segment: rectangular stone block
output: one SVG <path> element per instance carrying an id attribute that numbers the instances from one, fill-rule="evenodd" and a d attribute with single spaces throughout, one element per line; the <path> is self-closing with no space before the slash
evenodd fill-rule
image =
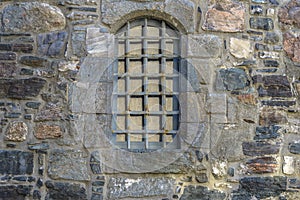
<path id="1" fill-rule="evenodd" d="M 160 177 L 154 178 L 126 178 L 121 177 L 117 178 L 110 178 L 110 179 L 108 183 L 108 190 L 107 194 L 109 199 L 135 198 L 160 197 L 172 197 L 173 193 L 173 189 L 175 182 L 175 180 L 171 178 Z"/>
<path id="2" fill-rule="evenodd" d="M 104 58 L 110 57 L 114 57 L 114 35 L 108 33 L 104 33 L 100 32 L 100 28 L 88 28 L 87 31 L 86 40 L 86 44 L 87 52 L 91 55 L 97 57 L 106 57 Z"/>
<path id="3" fill-rule="evenodd" d="M 220 56 L 222 44 L 223 44 L 221 40 L 218 36 L 214 35 L 205 35 L 201 34 L 203 35 L 189 35 L 188 40 L 188 54 L 186 54 L 190 57 L 201 58 L 215 58 Z"/>
<path id="4" fill-rule="evenodd" d="M 265 155 L 278 154 L 279 152 L 280 146 L 277 142 L 277 144 L 272 144 L 265 142 L 243 142 L 242 145 L 243 149 L 243 153 L 248 156 L 260 156 Z"/>
<path id="5" fill-rule="evenodd" d="M 19 200 L 28 199 L 32 196 L 30 194 L 33 187 L 34 186 L 28 185 L 7 185 L 5 186 L 0 186 L 0 199 L 7 200 L 14 200 L 12 199 Z"/>
<path id="6" fill-rule="evenodd" d="M 48 175 L 53 179 L 75 180 L 81 181 L 90 180 L 90 177 L 88 173 L 87 164 L 87 156 L 85 152 L 78 150 L 69 150 L 59 149 L 55 149 L 50 152 L 49 156 L 48 165 Z"/>
<path id="7" fill-rule="evenodd" d="M 278 167 L 278 163 L 276 159 L 273 157 L 259 157 L 261 158 L 257 158 L 249 160 L 246 162 L 246 166 L 247 166 L 250 173 L 256 173 L 260 174 L 265 173 L 272 173 L 276 172 Z"/>
<path id="8" fill-rule="evenodd" d="M 14 53 L 8 52 L 10 53 L 0 53 L 0 60 L 16 60 L 16 54 Z"/>
<path id="9" fill-rule="evenodd" d="M 17 68 L 16 63 L 8 63 L 0 62 L 0 76 L 1 78 L 5 77 L 9 77 L 16 76 Z"/>
<path id="10" fill-rule="evenodd" d="M 272 19 L 270 18 L 257 18 L 251 17 L 250 20 L 250 28 L 255 29 L 268 30 L 266 31 L 274 29 L 274 24 Z"/>
<path id="11" fill-rule="evenodd" d="M 14 151 L 0 150 L 0 174 L 11 174 L 15 175 L 32 174 L 33 172 L 33 153 L 29 152 L 19 151 Z"/>
<path id="12" fill-rule="evenodd" d="M 0 97 L 6 97 L 18 99 L 26 99 L 29 97 L 34 97 L 38 95 L 46 83 L 47 82 L 43 79 L 39 78 L 30 78 L 26 79 L 16 79 L 12 80 L 8 79 L 4 79 L 0 80 Z"/>

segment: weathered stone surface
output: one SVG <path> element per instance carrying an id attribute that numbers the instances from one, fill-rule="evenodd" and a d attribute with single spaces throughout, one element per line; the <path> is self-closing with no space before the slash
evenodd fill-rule
<path id="1" fill-rule="evenodd" d="M 216 84 L 217 89 L 222 90 L 226 90 L 231 91 L 236 90 L 243 89 L 248 86 L 249 86 L 250 82 L 246 73 L 245 70 L 237 68 L 229 68 L 227 69 L 220 69 L 218 72 L 217 83 Z"/>
<path id="2" fill-rule="evenodd" d="M 214 35 L 206 35 L 200 34 L 202 35 L 193 35 L 189 36 L 188 41 L 188 55 L 198 58 L 210 58 L 219 57 L 221 52 L 221 48 L 220 48 L 222 43 L 220 38 L 218 36 Z"/>
<path id="3" fill-rule="evenodd" d="M 212 8 L 208 10 L 205 16 L 205 21 L 202 27 L 205 30 L 219 31 L 226 32 L 240 32 L 244 30 L 245 26 L 245 20 L 244 22 L 245 16 L 245 9 L 243 4 L 242 3 L 238 3 L 232 2 L 226 1 L 228 2 L 219 3 L 217 4 Z"/>
<path id="4" fill-rule="evenodd" d="M 270 18 L 252 18 L 254 17 L 250 18 L 250 28 L 254 29 L 267 30 L 267 31 L 269 30 L 273 30 L 274 28 L 274 23 L 272 19 Z"/>
<path id="5" fill-rule="evenodd" d="M 287 29 L 291 26 L 295 26 L 296 28 L 300 28 L 300 5 L 299 1 L 295 0 L 291 0 L 285 5 L 284 5 L 279 9 L 278 14 L 278 18 L 280 23 L 282 27 Z"/>
<path id="6" fill-rule="evenodd" d="M 86 37 L 86 32 L 84 31 L 74 31 L 72 34 L 72 47 L 74 55 L 78 56 L 79 57 L 84 57 L 82 56 L 86 55 L 86 43 L 85 45 Z"/>
<path id="7" fill-rule="evenodd" d="M 187 186 L 184 190 L 184 192 L 180 199 L 181 200 L 223 200 L 226 198 L 226 194 L 220 191 L 216 190 L 210 190 L 206 187 L 202 186 L 195 186 L 189 185 L 191 186 Z"/>
<path id="8" fill-rule="evenodd" d="M 236 38 L 230 38 L 230 52 L 234 57 L 239 58 L 250 58 L 252 50 L 251 49 L 251 44 L 249 40 L 240 39 Z"/>
<path id="9" fill-rule="evenodd" d="M 17 52 L 28 53 L 32 53 L 33 49 L 33 45 L 31 44 L 13 44 L 12 47 L 12 51 Z"/>
<path id="10" fill-rule="evenodd" d="M 298 31 L 289 31 L 283 34 L 283 48 L 287 55 L 292 61 L 296 62 L 300 62 L 300 32 Z"/>
<path id="11" fill-rule="evenodd" d="M 280 136 L 278 132 L 281 129 L 279 128 L 281 127 L 272 125 L 268 127 L 262 126 L 256 127 L 256 134 L 254 138 L 256 140 L 270 139 L 274 139 Z"/>
<path id="12" fill-rule="evenodd" d="M 219 179 L 225 177 L 227 174 L 228 165 L 227 161 L 215 160 L 217 161 L 213 161 L 212 164 L 211 169 L 212 167 L 212 174 L 213 174 L 215 178 Z"/>
<path id="13" fill-rule="evenodd" d="M 19 151 L 12 151 L 0 150 L 0 174 L 10 174 L 15 175 L 32 174 L 33 172 L 33 153 L 29 152 Z"/>
<path id="14" fill-rule="evenodd" d="M 237 99 L 243 103 L 245 104 L 256 105 L 257 101 L 257 98 L 253 95 L 255 94 L 239 94 L 241 95 L 237 95 Z"/>
<path id="15" fill-rule="evenodd" d="M 6 52 L 8 53 L 0 53 L 0 60 L 16 60 L 16 54 L 11 52 Z"/>
<path id="16" fill-rule="evenodd" d="M 265 142 L 243 142 L 242 145 L 244 154 L 248 156 L 261 156 L 265 155 L 278 154 L 280 149 L 280 145 L 278 144 L 272 144 Z"/>
<path id="17" fill-rule="evenodd" d="M 2 24 L 5 32 L 19 33 L 22 32 L 33 32 L 37 33 L 44 32 L 48 32 L 58 30 L 60 30 L 64 28 L 66 24 L 65 18 L 63 14 L 59 8 L 45 3 L 33 2 L 27 2 L 25 3 L 20 3 L 10 4 L 6 6 L 3 10 L 2 20 Z"/>
<path id="18" fill-rule="evenodd" d="M 28 102 L 24 105 L 26 105 L 26 107 L 34 109 L 38 109 L 41 104 L 40 102 Z"/>
<path id="19" fill-rule="evenodd" d="M 30 194 L 33 187 L 34 186 L 28 185 L 8 185 L 4 186 L 0 186 L 0 199 L 7 200 L 21 200 L 26 199 L 31 197 L 31 195 Z"/>
<path id="20" fill-rule="evenodd" d="M 40 126 L 39 124 L 35 130 L 34 134 L 36 138 L 41 139 L 52 139 L 62 137 L 62 134 L 61 127 L 57 125 L 53 125 L 41 124 Z"/>
<path id="21" fill-rule="evenodd" d="M 28 133 L 28 129 L 27 125 L 23 122 L 13 122 L 11 123 L 10 123 L 7 129 L 5 136 L 5 140 L 18 142 L 25 141 Z"/>
<path id="22" fill-rule="evenodd" d="M 87 29 L 86 44 L 87 52 L 98 57 L 112 57 L 113 55 L 114 41 L 114 37 L 112 34 L 106 33 L 102 33 L 100 32 L 100 28 L 89 28 Z"/>
<path id="23" fill-rule="evenodd" d="M 102 172 L 101 167 L 100 156 L 98 151 L 94 151 L 96 152 L 92 152 L 90 159 L 90 166 L 93 173 L 94 174 L 101 174 L 101 170 Z"/>
<path id="24" fill-rule="evenodd" d="M 264 39 L 264 42 L 270 44 L 274 44 L 278 42 L 279 42 L 279 35 L 275 32 L 267 32 Z"/>
<path id="25" fill-rule="evenodd" d="M 250 195 L 260 199 L 267 198 L 265 197 L 277 196 L 282 192 L 286 191 L 287 182 L 287 178 L 285 177 L 275 176 L 273 177 L 246 177 L 241 179 L 240 182 L 240 190 L 241 190 L 251 194 Z"/>
<path id="26" fill-rule="evenodd" d="M 59 182 L 46 181 L 45 186 L 46 184 L 47 189 L 47 193 L 45 199 L 46 200 L 55 200 L 62 199 L 87 200 L 87 194 L 86 190 L 84 186 L 80 184 Z"/>
<path id="27" fill-rule="evenodd" d="M 38 54 L 44 56 L 57 57 L 64 56 L 64 55 L 66 48 L 66 42 L 68 35 L 68 33 L 66 32 L 57 32 L 52 33 L 42 34 L 38 35 Z"/>
<path id="28" fill-rule="evenodd" d="M 40 143 L 34 144 L 28 144 L 28 149 L 31 150 L 47 150 L 51 147 L 50 146 L 48 143 L 44 142 Z"/>
<path id="29" fill-rule="evenodd" d="M 259 124 L 262 126 L 267 126 L 277 124 L 284 124 L 288 122 L 287 120 L 286 113 L 284 111 L 278 110 L 274 110 L 273 108 L 269 107 L 264 107 L 260 113 L 259 118 Z"/>
<path id="30" fill-rule="evenodd" d="M 298 142 L 293 142 L 295 143 L 290 143 L 289 146 L 289 151 L 294 154 L 300 154 L 300 143 Z"/>
<path id="31" fill-rule="evenodd" d="M 200 174 L 196 174 L 195 177 L 196 181 L 200 183 L 204 183 L 208 182 L 208 178 L 206 173 L 198 173 Z"/>
<path id="32" fill-rule="evenodd" d="M 291 175 L 295 172 L 295 164 L 294 157 L 290 156 L 284 156 L 283 159 L 284 160 L 282 168 L 284 174 Z"/>
<path id="33" fill-rule="evenodd" d="M 288 107 L 296 105 L 296 101 L 262 101 L 262 103 L 261 101 L 262 105 L 273 106 L 284 107 Z"/>
<path id="34" fill-rule="evenodd" d="M 125 178 L 120 177 L 118 178 L 110 178 L 107 188 L 108 189 L 107 193 L 109 199 L 113 200 L 125 198 L 140 198 L 145 197 L 143 198 L 159 196 L 162 197 L 171 197 L 173 193 L 173 189 L 175 182 L 175 180 L 171 178 L 163 178 L 165 177 L 157 178 L 137 178 L 139 179 Z"/>
<path id="35" fill-rule="evenodd" d="M 258 15 L 263 13 L 263 11 L 264 11 L 262 6 L 260 5 L 251 5 L 250 8 L 250 13 L 253 14 Z"/>
<path id="36" fill-rule="evenodd" d="M 21 63 L 28 66 L 35 67 L 45 67 L 45 66 L 47 63 L 47 59 L 39 57 L 33 56 L 22 56 L 20 59 L 20 63 Z"/>
<path id="37" fill-rule="evenodd" d="M 62 119 L 62 107 L 56 104 L 50 103 L 49 103 L 44 107 L 43 107 L 37 115 L 36 114 L 35 121 L 56 121 Z"/>
<path id="38" fill-rule="evenodd" d="M 30 97 L 36 97 L 47 82 L 43 79 L 39 78 L 29 78 L 27 79 L 14 79 L 16 80 L 2 79 L 0 81 L 0 97 L 6 97 L 18 99 L 26 99 Z"/>
<path id="39" fill-rule="evenodd" d="M 279 75 L 267 76 L 263 76 L 257 75 L 259 76 L 255 76 L 252 78 L 254 84 L 260 84 L 260 87 L 259 85 L 258 90 L 259 96 L 264 97 L 264 96 L 279 97 L 291 97 L 292 95 L 290 84 L 286 76 Z"/>
<path id="40" fill-rule="evenodd" d="M 159 0 L 151 1 L 127 1 L 113 0 L 115 1 L 107 0 L 103 0 L 101 9 L 102 13 L 102 19 L 104 23 L 112 25 L 120 26 L 124 24 L 133 17 L 145 16 L 151 16 L 160 18 L 178 26 L 182 29 L 188 32 L 193 32 L 194 28 L 194 18 L 193 14 L 194 10 L 194 2 L 187 0 L 171 0 L 163 1 Z M 129 12 L 132 15 L 128 15 Z"/>
<path id="41" fill-rule="evenodd" d="M 77 150 L 71 150 L 55 149 L 50 152 L 49 158 L 48 171 L 49 176 L 53 179 L 79 180 L 81 181 L 90 180 L 90 177 L 88 173 L 87 162 L 87 155 L 83 151 Z"/>
<path id="42" fill-rule="evenodd" d="M 248 172 L 251 173 L 256 173 L 260 174 L 265 173 L 272 173 L 276 172 L 278 167 L 278 163 L 276 159 L 273 157 L 260 157 L 258 158 L 252 159 L 247 161 L 246 164 L 246 165 L 248 168 Z"/>
<path id="43" fill-rule="evenodd" d="M 3 78 L 16 76 L 16 74 L 17 68 L 16 63 L 8 63 L 0 62 L 0 77 Z"/>

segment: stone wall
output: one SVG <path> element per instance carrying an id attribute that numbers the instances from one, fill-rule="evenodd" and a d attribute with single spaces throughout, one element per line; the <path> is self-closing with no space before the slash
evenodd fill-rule
<path id="1" fill-rule="evenodd" d="M 1 0 L 0 5 L 0 173 L 0 199 L 109 199 L 142 199 L 169 200 L 173 199 L 190 200 L 196 199 L 211 200 L 245 200 L 256 199 L 293 200 L 300 199 L 300 116 L 299 112 L 300 74 L 300 4 L 298 0 L 104 0 L 51 0 L 35 1 Z M 112 118 L 111 98 L 113 85 L 112 78 L 112 67 L 116 60 L 114 35 L 126 22 L 141 17 L 150 17 L 164 20 L 175 27 L 181 34 L 181 56 L 186 79 L 189 84 L 180 99 L 181 115 L 179 138 L 181 142 L 180 149 L 167 148 L 151 152 L 134 152 L 118 149 L 110 142 Z"/>

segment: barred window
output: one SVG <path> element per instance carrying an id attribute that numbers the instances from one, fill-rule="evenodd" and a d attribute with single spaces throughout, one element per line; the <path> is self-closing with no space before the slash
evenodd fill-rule
<path id="1" fill-rule="evenodd" d="M 113 143 L 120 148 L 124 149 L 142 151 L 148 151 L 160 149 L 170 145 L 175 148 L 179 147 L 176 135 L 179 128 L 179 117 L 180 111 L 178 98 L 179 92 L 179 88 L 180 50 L 179 46 L 180 42 L 180 36 L 177 31 L 164 21 L 145 18 L 129 22 L 120 29 L 116 35 L 115 39 L 116 43 L 116 53 L 118 56 L 118 61 L 114 66 L 114 70 L 113 74 L 114 78 L 113 83 L 114 87 L 112 100 L 113 118 L 112 128 L 113 130 Z"/>

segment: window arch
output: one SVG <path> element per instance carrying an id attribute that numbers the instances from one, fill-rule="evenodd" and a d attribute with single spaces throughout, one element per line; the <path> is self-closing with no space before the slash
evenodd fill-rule
<path id="1" fill-rule="evenodd" d="M 180 111 L 178 97 L 180 90 L 179 78 L 180 60 L 180 34 L 172 27 L 164 21 L 146 18 L 143 18 L 128 22 L 117 33 L 115 38 L 116 46 L 117 63 L 114 65 L 113 82 L 114 87 L 113 94 L 113 103 L 112 107 L 113 111 L 113 121 L 112 125 L 113 133 L 113 143 L 120 148 L 125 149 L 139 151 L 149 151 L 163 148 L 168 145 L 178 147 L 177 134 L 179 127 L 179 117 Z"/>

